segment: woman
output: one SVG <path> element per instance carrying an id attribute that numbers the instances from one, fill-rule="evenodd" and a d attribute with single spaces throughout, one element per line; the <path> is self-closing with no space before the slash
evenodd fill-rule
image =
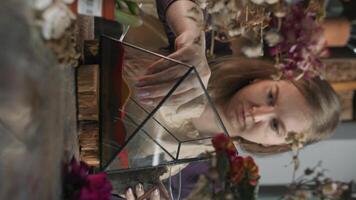
<path id="1" fill-rule="evenodd" d="M 302 80 L 296 81 L 282 80 L 276 81 L 271 78 L 277 72 L 272 63 L 264 60 L 255 60 L 238 58 L 224 57 L 211 62 L 209 67 L 205 54 L 205 34 L 197 27 L 195 22 L 186 17 L 189 11 L 195 4 L 191 1 L 186 0 L 174 1 L 157 0 L 161 19 L 168 24 L 172 32 L 167 31 L 175 50 L 169 57 L 194 65 L 202 78 L 204 83 L 208 90 L 230 135 L 238 140 L 240 146 L 249 152 L 261 154 L 268 154 L 284 152 L 290 150 L 290 146 L 285 141 L 288 132 L 303 132 L 306 136 L 306 143 L 313 143 L 330 136 L 339 122 L 340 106 L 336 94 L 327 82 L 317 77 L 310 80 Z M 208 106 L 201 106 L 200 93 L 196 85 L 188 82 L 184 88 L 173 94 L 176 105 L 172 107 L 162 108 L 157 116 L 169 127 L 174 127 L 174 133 L 178 135 L 185 134 L 193 129 L 206 137 L 222 131 L 213 118 L 212 109 Z M 137 98 L 148 107 L 155 105 L 165 96 L 172 86 L 187 70 L 166 60 L 157 60 L 146 69 L 145 74 L 139 76 L 135 90 Z M 194 155 L 204 152 L 204 145 L 195 145 L 183 152 L 183 157 Z M 175 112 L 177 120 L 166 117 Z M 195 108 L 195 115 L 191 115 L 191 108 Z M 196 13 L 198 19 L 202 17 L 202 13 Z M 188 122 L 189 126 L 179 125 Z M 223 46 L 221 49 L 227 51 Z M 176 173 L 179 170 L 173 169 Z M 176 110 L 180 110 L 181 114 Z"/>
<path id="2" fill-rule="evenodd" d="M 205 83 L 208 87 L 230 136 L 240 138 L 244 147 L 253 152 L 265 153 L 282 152 L 289 149 L 285 142 L 285 138 L 288 132 L 304 132 L 308 143 L 313 143 L 329 136 L 335 128 L 339 120 L 339 102 L 335 93 L 327 82 L 317 77 L 310 80 L 289 81 L 285 80 L 275 81 L 270 78 L 277 72 L 269 61 L 229 58 L 220 59 L 209 66 L 205 54 L 205 34 L 196 26 L 196 22 L 186 17 L 190 9 L 195 6 L 194 2 L 186 0 L 175 1 L 157 0 L 157 4 L 163 21 L 167 23 L 173 32 L 168 32 L 168 36 L 175 34 L 175 51 L 169 57 L 194 65 Z M 151 105 L 160 101 L 175 82 L 186 70 L 178 65 L 173 65 L 165 60 L 159 60 L 148 67 L 146 74 L 140 77 L 137 86 L 137 95 L 142 104 Z M 210 117 L 212 111 L 207 107 L 196 121 L 193 116 L 190 119 L 194 127 L 203 134 L 210 135 L 220 131 L 215 123 L 205 123 L 209 121 L 215 122 Z M 187 87 L 174 93 L 174 99 L 182 105 L 200 95 L 195 85 L 186 83 Z M 195 14 L 198 20 L 203 17 L 201 11 Z"/>

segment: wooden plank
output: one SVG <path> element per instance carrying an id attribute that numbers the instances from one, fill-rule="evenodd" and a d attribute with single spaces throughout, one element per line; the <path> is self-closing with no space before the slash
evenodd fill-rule
<path id="1" fill-rule="evenodd" d="M 93 120 L 97 121 L 99 114 L 98 102 L 99 94 L 99 69 L 98 65 L 83 65 L 77 68 L 77 87 L 78 109 L 78 120 Z"/>
<path id="2" fill-rule="evenodd" d="M 85 161 L 88 165 L 96 167 L 99 167 L 99 123 L 94 121 L 90 122 L 79 121 L 79 136 L 80 152 L 80 156 L 81 160 Z"/>
<path id="3" fill-rule="evenodd" d="M 99 41 L 97 40 L 86 40 L 85 42 L 84 40 L 83 55 L 83 63 L 84 65 L 99 64 L 99 54 L 98 56 L 99 50 Z"/>
<path id="4" fill-rule="evenodd" d="M 335 82 L 331 83 L 331 84 L 335 91 L 349 91 L 356 90 L 356 80 L 352 80 L 354 81 L 337 82 Z"/>

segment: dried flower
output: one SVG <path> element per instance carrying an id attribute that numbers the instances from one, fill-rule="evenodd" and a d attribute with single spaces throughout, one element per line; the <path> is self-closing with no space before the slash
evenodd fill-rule
<path id="1" fill-rule="evenodd" d="M 337 188 L 338 190 L 338 185 L 336 183 L 332 182 L 328 182 L 322 186 L 322 191 L 323 195 L 328 196 L 332 196 L 335 192 L 336 194 Z"/>
<path id="2" fill-rule="evenodd" d="M 275 46 L 282 41 L 282 37 L 280 33 L 275 30 L 271 29 L 272 30 L 267 31 L 265 34 L 264 38 L 267 43 L 269 47 L 271 47 Z"/>
<path id="3" fill-rule="evenodd" d="M 278 0 L 265 0 L 266 3 L 270 4 L 274 4 L 280 1 Z"/>
<path id="4" fill-rule="evenodd" d="M 284 10 L 278 10 L 273 12 L 274 16 L 278 18 L 282 18 L 286 16 L 287 14 L 288 13 Z"/>
<path id="5" fill-rule="evenodd" d="M 41 10 L 40 11 L 45 9 L 51 5 L 53 1 L 54 0 L 34 0 L 32 4 L 33 8 L 37 10 Z"/>
<path id="6" fill-rule="evenodd" d="M 311 195 L 311 192 L 307 190 L 298 190 L 295 195 L 296 199 L 301 200 L 306 200 L 310 199 Z"/>
<path id="7" fill-rule="evenodd" d="M 225 3 L 224 1 L 212 1 L 212 4 L 208 5 L 207 4 L 207 9 L 208 13 L 215 13 L 219 12 L 224 9 Z"/>
<path id="8" fill-rule="evenodd" d="M 241 49 L 244 55 L 250 58 L 254 58 L 263 56 L 264 55 L 263 46 L 262 44 L 257 44 L 250 46 L 246 46 Z"/>
<path id="9" fill-rule="evenodd" d="M 197 2 L 199 6 L 201 9 L 205 9 L 208 5 L 208 0 L 197 0 Z"/>
<path id="10" fill-rule="evenodd" d="M 266 1 L 264 0 L 249 0 L 255 4 L 260 5 L 264 3 Z"/>
<path id="11" fill-rule="evenodd" d="M 240 35 L 244 33 L 244 28 L 242 27 L 238 28 L 235 28 L 228 31 L 228 35 L 231 37 L 239 36 Z"/>
<path id="12" fill-rule="evenodd" d="M 60 38 L 62 35 L 71 24 L 72 20 L 76 19 L 74 15 L 67 6 L 63 3 L 58 2 L 58 3 L 52 5 L 42 13 L 42 33 L 43 37 L 47 40 Z"/>
<path id="13" fill-rule="evenodd" d="M 298 2 L 298 4 L 291 6 L 287 15 L 286 15 L 281 22 L 279 18 L 273 21 L 271 26 L 275 29 L 280 29 L 280 32 L 283 38 L 277 45 L 270 49 L 270 55 L 275 56 L 279 61 L 275 66 L 282 71 L 285 77 L 291 79 L 308 78 L 319 75 L 324 66 L 319 57 L 325 52 L 325 42 L 322 36 L 322 28 L 315 18 L 315 14 L 309 12 L 304 9 L 302 4 Z"/>
<path id="14" fill-rule="evenodd" d="M 304 133 L 289 132 L 286 138 L 286 143 L 290 144 L 293 151 L 295 151 L 295 152 L 303 148 L 306 138 Z"/>

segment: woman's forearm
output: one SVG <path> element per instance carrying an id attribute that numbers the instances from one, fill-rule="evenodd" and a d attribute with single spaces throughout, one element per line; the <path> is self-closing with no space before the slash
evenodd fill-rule
<path id="1" fill-rule="evenodd" d="M 193 2 L 188 0 L 178 0 L 174 2 L 168 7 L 168 8 L 166 12 L 166 19 L 168 23 L 172 30 L 175 34 L 177 36 L 184 32 L 189 31 L 198 35 L 200 34 L 201 30 L 198 26 L 197 22 L 192 20 L 187 16 L 193 16 L 199 21 L 203 20 L 203 15 L 202 11 L 198 8 L 198 12 L 194 12 L 193 13 L 192 8 L 197 5 Z"/>

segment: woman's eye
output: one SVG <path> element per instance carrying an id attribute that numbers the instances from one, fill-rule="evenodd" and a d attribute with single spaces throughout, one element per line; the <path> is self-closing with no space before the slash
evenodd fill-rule
<path id="1" fill-rule="evenodd" d="M 274 96 L 272 92 L 272 91 L 271 89 L 268 93 L 267 97 L 267 101 L 268 105 L 272 105 L 270 106 L 274 105 Z"/>
<path id="2" fill-rule="evenodd" d="M 278 133 L 279 126 L 278 121 L 277 119 L 273 119 L 272 118 L 271 123 L 270 125 L 272 130 Z"/>

